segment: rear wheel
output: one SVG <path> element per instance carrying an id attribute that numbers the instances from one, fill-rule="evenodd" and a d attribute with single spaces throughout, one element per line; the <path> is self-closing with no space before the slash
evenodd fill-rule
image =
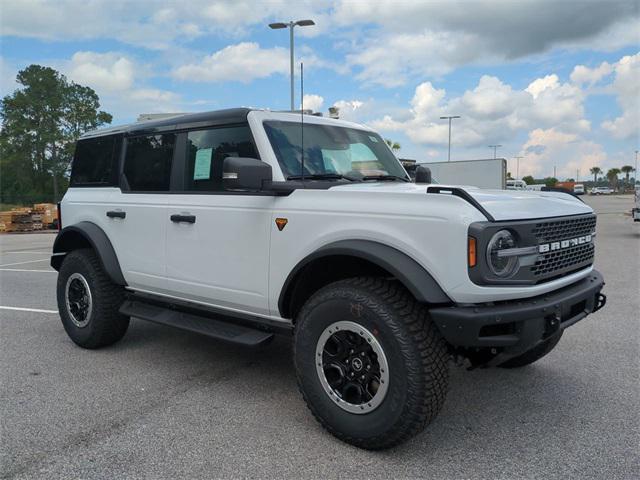
<path id="1" fill-rule="evenodd" d="M 532 364 L 545 356 L 553 350 L 559 342 L 562 336 L 562 332 L 560 332 L 554 336 L 549 338 L 532 349 L 519 356 L 510 359 L 498 366 L 502 368 L 520 368 Z"/>
<path id="2" fill-rule="evenodd" d="M 112 344 L 121 339 L 127 331 L 129 323 L 129 318 L 120 314 L 118 311 L 124 299 L 124 288 L 113 283 L 104 271 L 99 259 L 92 249 L 80 249 L 67 254 L 60 268 L 57 284 L 57 301 L 61 319 L 66 332 L 75 343 L 82 347 L 92 349 Z"/>
<path id="3" fill-rule="evenodd" d="M 345 442 L 367 449 L 383 449 L 397 445 L 417 434 L 435 417 L 442 407 L 448 388 L 448 354 L 445 342 L 431 322 L 426 308 L 418 303 L 399 283 L 377 278 L 356 278 L 336 282 L 323 288 L 311 297 L 299 313 L 296 325 L 294 344 L 294 357 L 299 387 L 311 412 L 328 431 Z"/>

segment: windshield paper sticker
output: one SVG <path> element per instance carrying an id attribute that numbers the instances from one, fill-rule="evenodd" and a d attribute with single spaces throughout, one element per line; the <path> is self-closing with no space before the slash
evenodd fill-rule
<path id="1" fill-rule="evenodd" d="M 193 180 L 210 180 L 212 154 L 212 148 L 198 150 L 196 154 Z"/>

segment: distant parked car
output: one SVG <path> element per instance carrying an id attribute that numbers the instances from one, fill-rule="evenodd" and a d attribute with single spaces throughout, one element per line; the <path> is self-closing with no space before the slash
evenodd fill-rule
<path id="1" fill-rule="evenodd" d="M 506 189 L 509 190 L 525 190 L 527 186 L 527 185 L 523 180 L 508 179 L 506 183 Z"/>
<path id="2" fill-rule="evenodd" d="M 573 188 L 573 191 L 575 195 L 583 195 L 585 192 L 584 185 L 582 184 L 575 184 Z"/>
<path id="3" fill-rule="evenodd" d="M 608 187 L 595 187 L 591 190 L 590 194 L 593 195 L 608 195 L 613 193 L 612 189 Z"/>

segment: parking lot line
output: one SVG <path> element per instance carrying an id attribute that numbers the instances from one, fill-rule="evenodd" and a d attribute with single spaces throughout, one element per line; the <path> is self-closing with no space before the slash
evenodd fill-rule
<path id="1" fill-rule="evenodd" d="M 4 268 L 0 268 L 0 271 L 19 272 L 38 272 L 43 273 L 41 272 L 48 273 L 57 273 L 57 271 L 53 270 L 49 270 L 39 269 L 41 270 L 33 269 L 22 269 Z"/>
<path id="2" fill-rule="evenodd" d="M 24 250 L 22 251 L 14 251 L 0 252 L 0 254 L 42 254 L 51 255 L 51 252 L 46 252 L 34 251 Z"/>
<path id="3" fill-rule="evenodd" d="M 45 259 L 34 260 L 21 262 L 12 263 L 0 265 L 0 268 L 5 267 L 17 265 L 27 264 L 40 262 L 49 261 L 49 258 L 45 258 Z"/>
<path id="4" fill-rule="evenodd" d="M 0 310 L 24 311 L 26 312 L 45 313 L 57 314 L 60 313 L 56 310 L 37 309 L 31 308 L 18 307 L 4 306 L 0 306 Z"/>

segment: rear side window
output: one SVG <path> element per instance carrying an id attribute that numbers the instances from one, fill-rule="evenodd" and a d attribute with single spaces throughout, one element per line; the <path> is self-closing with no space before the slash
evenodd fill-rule
<path id="1" fill-rule="evenodd" d="M 128 138 L 124 166 L 124 174 L 129 190 L 134 191 L 169 191 L 171 167 L 175 143 L 175 134 L 140 136 Z"/>
<path id="2" fill-rule="evenodd" d="M 116 184 L 117 172 L 117 167 L 121 142 L 121 135 L 111 135 L 96 138 L 92 138 L 81 140 L 77 142 L 73 160 L 70 183 L 71 186 L 111 186 Z"/>
<path id="3" fill-rule="evenodd" d="M 241 125 L 204 130 L 190 131 L 187 135 L 186 170 L 186 179 L 185 186 L 187 191 L 218 191 L 223 190 L 222 176 L 224 159 L 228 157 L 239 157 L 258 158 L 253 142 L 249 126 Z"/>

